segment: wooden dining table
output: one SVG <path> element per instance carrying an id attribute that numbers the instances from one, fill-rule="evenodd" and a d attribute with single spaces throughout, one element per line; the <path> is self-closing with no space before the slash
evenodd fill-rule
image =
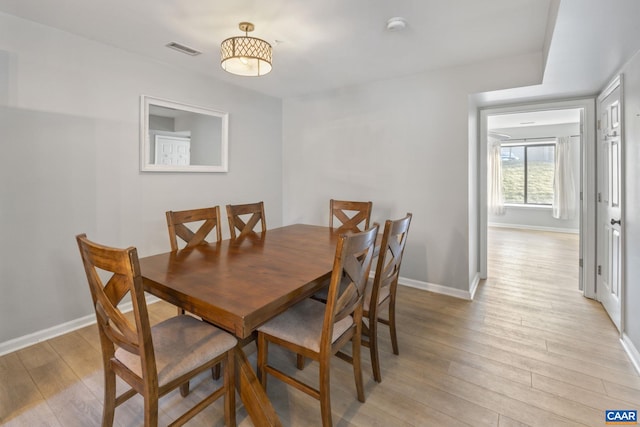
<path id="1" fill-rule="evenodd" d="M 331 274 L 338 237 L 330 227 L 297 224 L 274 229 L 233 240 L 228 240 L 160 254 L 140 259 L 140 267 L 146 291 L 206 320 L 235 335 L 240 343 L 236 348 L 236 384 L 241 398 L 255 426 L 281 426 L 280 422 L 243 349 L 243 344 L 249 341 L 259 326 L 325 286 Z"/>

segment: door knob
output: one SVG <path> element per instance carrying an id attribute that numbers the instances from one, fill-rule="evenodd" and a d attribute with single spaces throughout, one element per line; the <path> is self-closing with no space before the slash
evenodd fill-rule
<path id="1" fill-rule="evenodd" d="M 616 224 L 621 225 L 621 220 L 619 219 L 617 220 L 611 219 L 610 223 L 611 225 L 615 225 Z"/>

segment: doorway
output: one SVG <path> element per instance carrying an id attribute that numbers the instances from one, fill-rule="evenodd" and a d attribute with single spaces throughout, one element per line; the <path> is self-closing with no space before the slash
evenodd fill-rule
<path id="1" fill-rule="evenodd" d="M 481 110 L 480 125 L 479 169 L 480 229 L 480 277 L 487 278 L 487 270 L 489 226 L 532 229 L 544 232 L 560 231 L 578 234 L 578 253 L 574 261 L 580 266 L 577 286 L 587 298 L 595 298 L 595 276 L 584 272 L 595 272 L 595 238 L 584 230 L 594 230 L 595 214 L 593 190 L 595 185 L 594 126 L 595 104 L 593 100 L 577 100 L 527 105 L 519 105 Z M 561 193 L 554 186 L 554 176 L 564 163 L 564 171 L 572 172 L 575 185 L 571 194 Z M 503 168 L 506 176 L 501 176 L 502 200 L 496 203 L 496 192 L 489 189 L 491 183 L 496 181 L 496 163 Z M 555 158 L 566 157 L 557 165 Z"/>

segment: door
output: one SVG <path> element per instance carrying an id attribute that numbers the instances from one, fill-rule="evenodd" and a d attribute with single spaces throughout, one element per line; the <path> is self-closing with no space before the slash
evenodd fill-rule
<path id="1" fill-rule="evenodd" d="M 621 330 L 622 270 L 623 250 L 621 229 L 622 225 L 621 215 L 622 211 L 622 115 L 620 99 L 621 87 L 619 78 L 600 95 L 598 102 L 598 119 L 597 166 L 598 170 L 597 193 L 597 273 L 596 282 L 598 299 L 602 304 L 616 327 Z"/>
<path id="2" fill-rule="evenodd" d="M 160 135 L 156 135 L 155 140 L 155 165 L 185 166 L 190 164 L 190 138 L 182 137 L 176 137 Z"/>

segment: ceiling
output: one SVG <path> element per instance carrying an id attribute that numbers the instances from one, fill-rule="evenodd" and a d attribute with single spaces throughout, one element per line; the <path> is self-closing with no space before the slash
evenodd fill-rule
<path id="1" fill-rule="evenodd" d="M 483 106 L 508 103 L 513 101 L 524 102 L 547 99 L 571 98 L 598 94 L 631 57 L 640 50 L 640 26 L 637 21 L 640 16 L 640 0 L 561 0 L 549 50 L 542 84 L 533 86 L 490 92 L 478 95 L 476 102 Z"/>
<path id="2" fill-rule="evenodd" d="M 469 64 L 529 53 L 542 53 L 556 22 L 543 84 L 516 95 L 509 91 L 492 92 L 479 98 L 480 104 L 516 97 L 525 97 L 546 92 L 580 94 L 595 92 L 628 54 L 640 48 L 640 26 L 634 22 L 640 14 L 640 0 L 561 0 L 556 21 L 554 12 L 558 0 L 306 0 L 55 0 L 0 0 L 0 11 L 53 27 L 122 49 L 270 95 L 283 98 L 449 67 Z M 252 34 L 273 44 L 273 72 L 261 78 L 229 75 L 220 68 L 219 45 L 225 38 L 241 34 L 237 24 L 242 21 L 254 22 L 256 29 Z M 193 58 L 164 46 L 170 42 L 176 42 L 204 52 Z M 406 18 L 406 30 L 393 32 L 386 30 L 386 20 L 398 16 Z M 600 31 L 607 13 L 617 24 Z M 612 43 L 618 43 L 614 52 L 608 52 L 606 59 L 598 55 Z"/>
<path id="3" fill-rule="evenodd" d="M 467 64 L 526 53 L 541 52 L 544 44 L 550 0 L 306 0 L 55 0 L 0 0 L 0 11 L 72 33 L 274 96 L 285 97 L 417 73 L 422 71 Z M 253 34 L 273 44 L 273 72 L 260 78 L 233 76 L 220 68 L 220 43 L 226 38 L 242 34 L 237 26 L 243 20 L 256 24 Z M 203 52 L 200 56 L 191 57 L 165 47 L 168 42 L 177 42 Z M 408 24 L 404 31 L 386 31 L 387 20 L 398 16 L 405 18 Z"/>

